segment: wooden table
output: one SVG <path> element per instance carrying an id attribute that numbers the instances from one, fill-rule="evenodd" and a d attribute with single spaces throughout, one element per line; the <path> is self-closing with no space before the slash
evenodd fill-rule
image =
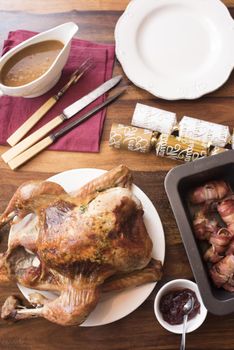
<path id="1" fill-rule="evenodd" d="M 0 210 L 2 211 L 18 185 L 29 179 L 45 179 L 52 174 L 75 168 L 92 167 L 109 169 L 123 162 L 134 170 L 135 182 L 143 188 L 156 206 L 164 225 L 167 248 L 163 282 L 173 278 L 193 278 L 185 252 L 179 234 L 163 189 L 163 180 L 167 171 L 178 164 L 174 161 L 155 157 L 154 154 L 141 155 L 123 151 L 116 151 L 109 148 L 108 141 L 111 124 L 115 121 L 129 124 L 136 102 L 140 102 L 176 112 L 179 118 L 186 114 L 228 125 L 234 127 L 233 115 L 234 105 L 234 75 L 232 74 L 227 83 L 218 90 L 204 97 L 194 101 L 180 101 L 170 102 L 158 99 L 131 84 L 126 94 L 108 109 L 101 145 L 101 152 L 97 154 L 89 154 L 45 151 L 32 160 L 16 172 L 11 171 L 0 159 L 1 176 L 0 181 Z M 43 320 L 34 320 L 11 324 L 0 321 L 0 349 L 6 350 L 10 349 L 35 350 L 56 349 L 105 350 L 109 349 L 164 350 L 178 349 L 180 337 L 169 333 L 160 326 L 155 319 L 153 311 L 153 301 L 158 287 L 145 302 L 133 313 L 115 323 L 104 326 L 92 328 L 73 327 L 63 328 Z M 8 31 L 22 28 L 32 30 L 45 30 L 53 26 L 69 20 L 76 20 L 80 27 L 79 37 L 85 39 L 102 42 L 114 42 L 113 32 L 115 24 L 128 2 L 127 0 L 101 0 L 97 1 L 77 0 L 43 0 L 34 2 L 29 0 L 0 0 L 1 22 L 1 42 L 6 35 Z M 234 315 L 219 317 L 209 314 L 206 321 L 200 329 L 188 336 L 187 348 L 195 350 L 209 350 L 234 349 L 233 325 Z M 17 293 L 17 289 L 13 285 L 0 287 L 0 305 L 11 292 Z M 234 15 L 234 0 L 224 1 L 230 8 L 231 14 Z M 122 73 L 121 67 L 117 61 L 114 70 L 115 74 Z M 0 145 L 0 153 L 4 152 L 7 148 Z"/>

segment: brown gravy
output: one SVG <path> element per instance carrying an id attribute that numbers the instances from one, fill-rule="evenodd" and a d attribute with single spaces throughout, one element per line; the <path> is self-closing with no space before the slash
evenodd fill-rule
<path id="1" fill-rule="evenodd" d="M 31 82 L 35 80 L 45 73 L 49 69 L 60 52 L 64 46 L 62 42 L 55 40 L 48 40 L 42 42 L 36 43 L 24 48 L 12 56 L 3 66 L 1 70 L 0 77 L 1 83 L 7 86 L 15 87 L 24 85 Z"/>

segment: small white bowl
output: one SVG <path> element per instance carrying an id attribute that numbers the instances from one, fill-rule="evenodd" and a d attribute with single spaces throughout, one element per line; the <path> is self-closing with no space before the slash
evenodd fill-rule
<path id="1" fill-rule="evenodd" d="M 200 311 L 195 317 L 188 321 L 187 326 L 187 334 L 197 329 L 203 323 L 205 319 L 207 314 L 207 310 L 204 305 L 201 298 L 199 290 L 197 284 L 189 280 L 183 279 L 177 279 L 169 282 L 164 285 L 158 292 L 155 298 L 154 307 L 154 311 L 157 319 L 162 326 L 170 332 L 178 334 L 182 334 L 183 326 L 182 324 L 178 325 L 171 325 L 164 320 L 161 312 L 159 308 L 159 304 L 162 296 L 174 290 L 181 289 L 190 289 L 195 292 L 197 297 L 200 304 Z"/>

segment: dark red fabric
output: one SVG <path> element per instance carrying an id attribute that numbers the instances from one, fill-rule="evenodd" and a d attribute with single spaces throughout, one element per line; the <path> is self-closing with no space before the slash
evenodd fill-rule
<path id="1" fill-rule="evenodd" d="M 62 86 L 67 82 L 71 74 L 85 59 L 89 57 L 93 58 L 94 66 L 89 72 L 85 74 L 77 84 L 71 87 L 66 93 L 33 129 L 30 133 L 34 131 L 62 112 L 63 109 L 91 91 L 104 82 L 112 77 L 113 68 L 115 53 L 114 45 L 100 44 L 78 39 L 73 39 L 69 58 L 59 81 L 54 88 L 42 96 L 34 98 L 27 98 L 4 96 L 0 97 L 0 144 L 6 144 L 6 139 L 31 115 L 50 97 L 57 93 Z M 50 149 L 71 151 L 94 152 L 99 152 L 99 146 L 105 115 L 105 110 L 103 110 L 58 140 Z M 10 32 L 8 38 L 4 43 L 3 53 L 37 33 L 23 30 L 18 31 Z M 69 121 L 77 119 L 83 114 L 104 100 L 106 96 L 102 96 L 76 115 Z"/>

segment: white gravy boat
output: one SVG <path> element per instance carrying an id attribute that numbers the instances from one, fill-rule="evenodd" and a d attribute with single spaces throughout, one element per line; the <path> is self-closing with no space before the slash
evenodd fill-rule
<path id="1" fill-rule="evenodd" d="M 57 40 L 63 43 L 64 46 L 48 70 L 42 75 L 38 78 L 27 84 L 21 86 L 13 87 L 4 85 L 0 81 L 0 95 L 20 96 L 25 97 L 34 97 L 39 96 L 45 93 L 53 87 L 58 81 L 61 75 L 63 68 L 67 61 L 69 55 L 71 44 L 71 40 L 78 30 L 78 26 L 72 22 L 68 22 L 53 28 L 49 30 L 36 35 L 31 38 L 26 40 L 10 50 L 0 58 L 0 70 L 7 61 L 9 59 L 16 53 L 22 49 L 30 45 L 38 43 L 42 41 L 49 40 Z"/>

